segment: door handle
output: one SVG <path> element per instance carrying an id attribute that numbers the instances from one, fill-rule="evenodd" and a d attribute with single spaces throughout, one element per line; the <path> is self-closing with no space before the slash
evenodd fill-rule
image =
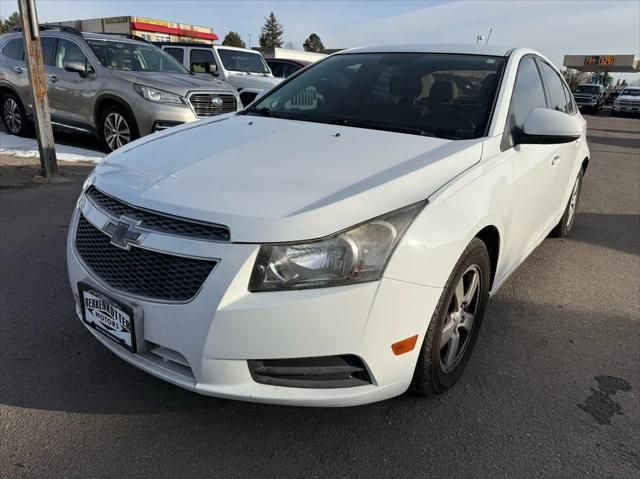
<path id="1" fill-rule="evenodd" d="M 553 166 L 557 166 L 560 162 L 561 158 L 560 155 L 556 155 L 552 158 L 551 165 Z"/>
<path id="2" fill-rule="evenodd" d="M 20 74 L 24 72 L 26 70 L 22 67 L 17 66 L 13 67 L 13 71 L 18 74 Z"/>
<path id="3" fill-rule="evenodd" d="M 48 79 L 53 83 L 56 83 L 58 80 L 57 76 L 53 75 L 47 75 Z"/>

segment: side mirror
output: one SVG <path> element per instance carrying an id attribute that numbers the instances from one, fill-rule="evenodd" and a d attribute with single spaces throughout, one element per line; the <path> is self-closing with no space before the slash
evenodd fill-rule
<path id="1" fill-rule="evenodd" d="M 523 132 L 516 139 L 518 144 L 556 144 L 567 143 L 577 140 L 580 136 L 582 132 L 581 126 L 576 119 L 560 111 L 543 108 L 537 108 L 529 112 L 524 122 Z"/>
<path id="2" fill-rule="evenodd" d="M 209 72 L 214 76 L 219 76 L 219 72 L 218 67 L 216 63 L 213 63 L 209 64 Z"/>
<path id="3" fill-rule="evenodd" d="M 79 73 L 78 74 L 82 77 L 86 77 L 88 73 L 86 67 L 86 66 L 83 62 L 73 61 L 71 62 L 65 62 L 64 64 L 64 68 L 66 71 Z"/>

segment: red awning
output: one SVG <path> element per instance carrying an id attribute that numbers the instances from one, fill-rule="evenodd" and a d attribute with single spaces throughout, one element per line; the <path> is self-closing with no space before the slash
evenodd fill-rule
<path id="1" fill-rule="evenodd" d="M 178 28 L 140 22 L 131 22 L 132 29 L 146 31 L 170 34 L 200 38 L 214 41 L 220 39 L 216 34 Z"/>

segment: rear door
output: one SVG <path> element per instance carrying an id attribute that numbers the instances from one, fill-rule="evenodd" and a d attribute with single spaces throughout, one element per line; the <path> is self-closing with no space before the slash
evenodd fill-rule
<path id="1" fill-rule="evenodd" d="M 21 37 L 15 37 L 7 42 L 2 49 L 2 70 L 3 76 L 2 80 L 12 86 L 20 98 L 27 111 L 31 111 L 32 98 L 29 83 L 27 68 L 24 59 L 23 41 Z"/>
<path id="2" fill-rule="evenodd" d="M 523 129 L 525 119 L 532 109 L 548 107 L 541 77 L 533 56 L 525 56 L 520 62 L 510 105 L 502 154 L 508 156 L 510 167 L 506 180 L 509 184 L 509 190 L 513 192 L 510 199 L 510 213 L 505 219 L 505 236 L 504 241 L 505 257 L 511 264 L 505 265 L 507 271 L 515 266 L 538 242 L 549 222 L 549 211 L 557 170 L 551 163 L 555 152 L 555 145 L 539 145 L 533 144 L 513 146 L 514 140 Z"/>

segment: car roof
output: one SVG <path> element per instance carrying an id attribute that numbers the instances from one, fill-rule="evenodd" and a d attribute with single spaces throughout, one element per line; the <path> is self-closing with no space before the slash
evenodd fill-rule
<path id="1" fill-rule="evenodd" d="M 398 44 L 396 45 L 388 45 L 352 48 L 335 53 L 335 55 L 354 53 L 440 53 L 463 54 L 473 54 L 493 56 L 508 56 L 515 48 L 495 45 L 459 44 Z"/>
<path id="2" fill-rule="evenodd" d="M 134 43 L 145 44 L 149 43 L 143 40 L 144 39 L 139 40 L 132 38 L 127 37 L 126 34 L 121 34 L 113 33 L 115 34 L 107 33 L 107 34 L 91 32 L 82 32 L 83 38 L 93 40 L 109 40 L 113 41 Z"/>

